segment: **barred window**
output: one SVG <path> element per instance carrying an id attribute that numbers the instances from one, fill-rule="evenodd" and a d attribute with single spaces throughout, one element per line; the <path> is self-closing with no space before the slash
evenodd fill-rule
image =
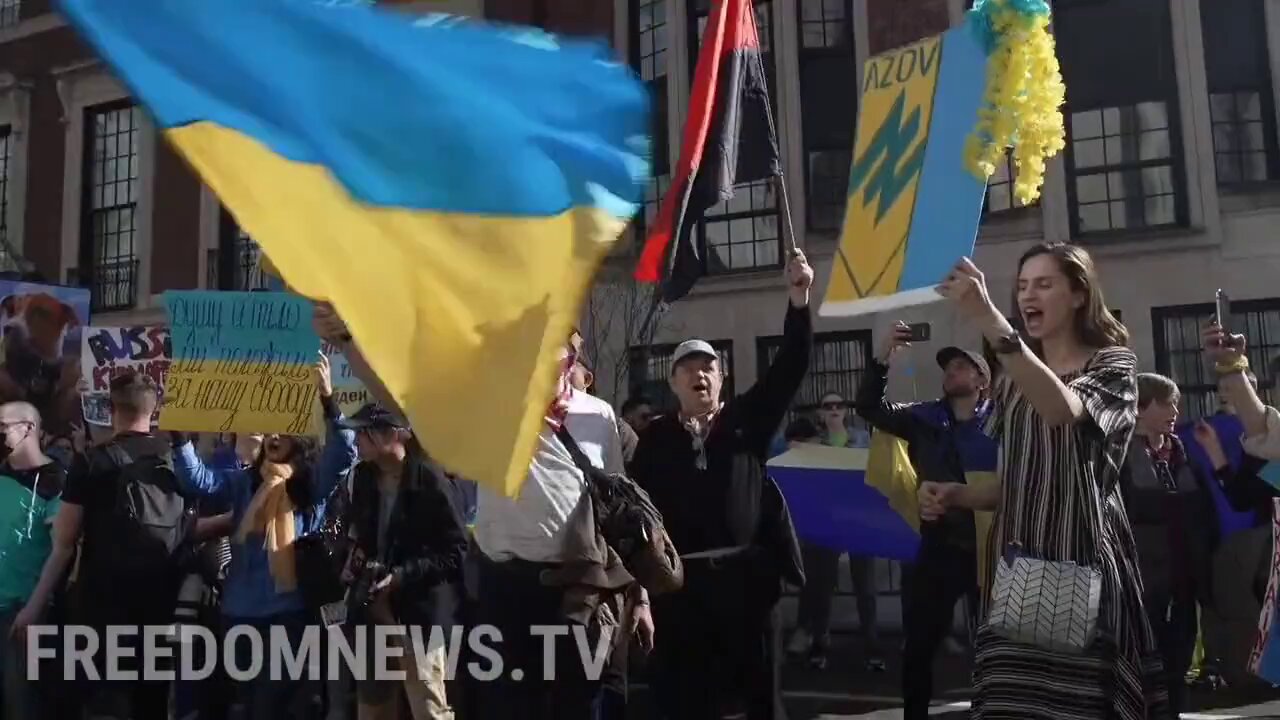
<path id="1" fill-rule="evenodd" d="M 1183 225 L 1188 223 L 1169 3 L 1144 0 L 1106 0 L 1102 2 L 1060 2 L 1055 3 L 1055 30 L 1064 80 L 1068 89 L 1066 115 L 1068 142 L 1066 164 L 1073 235 Z M 1135 27 L 1147 28 L 1149 32 L 1133 33 Z M 1109 48 L 1108 53 L 1098 53 L 1097 47 Z"/>
<path id="2" fill-rule="evenodd" d="M 854 402 L 863 377 L 873 360 L 873 344 L 871 331 L 859 330 L 816 333 L 809 370 L 795 398 L 792 414 L 816 411 L 824 394 L 837 393 L 850 403 Z M 772 364 L 783 344 L 783 336 L 766 336 L 757 339 L 757 376 L 761 378 Z"/>
<path id="3" fill-rule="evenodd" d="M 1194 419 L 1212 415 L 1220 409 L 1216 373 L 1206 358 L 1201 345 L 1201 331 L 1215 313 L 1214 304 L 1205 304 L 1152 308 L 1157 371 L 1176 381 L 1181 389 L 1181 412 L 1184 417 Z M 1280 354 L 1280 298 L 1233 302 L 1228 325 L 1248 338 L 1250 364 L 1259 381 L 1259 392 L 1265 402 L 1274 405 L 1280 395 L 1276 393 L 1276 380 L 1274 362 Z"/>
<path id="4" fill-rule="evenodd" d="M 629 348 L 629 388 L 631 397 L 643 396 L 652 401 L 655 411 L 667 413 L 679 410 L 679 404 L 669 385 L 672 369 L 672 359 L 679 344 L 660 344 L 647 347 L 637 346 Z M 722 401 L 734 397 L 734 362 L 732 341 L 723 339 L 709 341 L 719 356 L 721 369 L 725 375 L 721 395 Z"/>
<path id="5" fill-rule="evenodd" d="M 82 278 L 90 278 L 93 311 L 107 311 L 131 308 L 136 304 L 139 261 L 136 252 L 138 196 L 140 191 L 139 174 L 139 129 L 142 124 L 142 112 L 136 105 L 127 101 L 86 108 L 84 191 L 82 230 Z"/>

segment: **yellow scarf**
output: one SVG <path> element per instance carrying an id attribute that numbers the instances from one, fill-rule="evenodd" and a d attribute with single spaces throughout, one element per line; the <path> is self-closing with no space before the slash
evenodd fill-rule
<path id="1" fill-rule="evenodd" d="M 268 554 L 269 568 L 278 592 L 289 592 L 296 589 L 297 583 L 293 547 L 296 529 L 294 512 L 295 508 L 287 493 L 286 482 L 293 474 L 293 465 L 263 461 L 260 470 L 262 482 L 248 507 L 235 536 L 236 542 L 243 544 L 249 535 L 259 532 L 264 533 L 264 547 Z"/>

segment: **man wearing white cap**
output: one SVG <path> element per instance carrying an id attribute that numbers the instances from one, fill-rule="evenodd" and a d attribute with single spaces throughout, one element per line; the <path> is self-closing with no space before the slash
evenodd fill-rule
<path id="1" fill-rule="evenodd" d="M 723 375 L 715 349 L 702 339 L 683 342 L 674 353 L 670 384 L 681 406 L 678 413 L 656 419 L 643 431 L 630 469 L 634 479 L 648 491 L 684 564 L 685 584 L 679 592 L 654 597 L 652 611 L 658 632 L 651 664 L 651 679 L 659 709 L 667 720 L 774 719 L 781 714 L 774 611 L 785 581 L 802 586 L 804 574 L 794 529 L 782 495 L 763 468 L 769 447 L 808 369 L 812 347 L 812 323 L 808 302 L 814 271 L 797 251 L 786 269 L 790 301 L 784 323 L 784 341 L 770 368 L 746 394 L 721 402 Z"/>

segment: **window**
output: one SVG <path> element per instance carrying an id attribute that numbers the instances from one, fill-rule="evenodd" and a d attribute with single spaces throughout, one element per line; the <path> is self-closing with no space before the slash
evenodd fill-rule
<path id="1" fill-rule="evenodd" d="M 17 254 L 13 251 L 8 233 L 9 193 L 10 168 L 12 159 L 12 138 L 10 126 L 0 126 L 0 271 L 15 270 L 16 266 Z M 21 238 L 13 238 L 13 242 L 20 242 Z"/>
<path id="2" fill-rule="evenodd" d="M 1006 152 L 1001 162 L 996 165 L 995 171 L 989 179 L 983 209 L 985 215 L 996 214 L 1026 206 L 1016 198 L 1014 191 L 1014 181 L 1017 176 L 1014 160 L 1011 152 Z M 1038 205 L 1038 199 L 1031 204 Z"/>
<path id="3" fill-rule="evenodd" d="M 0 28 L 10 27 L 16 25 L 20 21 L 21 9 L 21 0 L 0 0 Z"/>
<path id="4" fill-rule="evenodd" d="M 1064 1 L 1055 2 L 1055 31 L 1067 93 L 1066 124 L 1068 142 L 1066 163 L 1073 235 L 1187 224 L 1185 188 L 1168 2 L 1141 0 Z M 1150 32 L 1134 33 L 1134 27 L 1149 28 Z M 1100 46 L 1110 49 L 1105 54 L 1097 51 Z"/>
<path id="5" fill-rule="evenodd" d="M 736 184 L 733 197 L 712 206 L 695 227 L 707 275 L 718 275 L 782 267 L 781 238 L 776 185 L 772 179 Z M 772 104 L 776 109 L 776 85 L 771 43 L 772 2 L 756 0 L 755 10 L 764 67 Z M 705 29 L 710 0 L 689 0 L 689 55 L 691 59 L 690 74 L 696 71 L 696 59 L 702 33 Z"/>
<path id="6" fill-rule="evenodd" d="M 1219 408 L 1216 373 L 1206 360 L 1200 344 L 1200 333 L 1215 312 L 1214 304 L 1154 308 L 1152 312 L 1157 371 L 1175 380 L 1182 391 L 1181 413 L 1187 418 L 1199 418 L 1214 414 Z M 1272 361 L 1280 351 L 1280 297 L 1271 299 L 1233 302 L 1230 324 L 1248 337 L 1250 364 L 1259 381 L 1260 394 L 1265 402 L 1273 405 L 1280 395 L 1275 392 L 1276 381 Z"/>
<path id="7" fill-rule="evenodd" d="M 1215 0 L 1211 7 L 1206 3 L 1202 16 L 1205 62 L 1211 114 L 1217 178 L 1219 185 L 1231 187 L 1277 179 L 1277 144 L 1274 100 L 1268 54 L 1264 5 L 1253 0 Z"/>
<path id="8" fill-rule="evenodd" d="M 647 84 L 653 99 L 653 170 L 644 198 L 643 210 L 637 219 L 637 235 L 641 240 L 654 223 L 662 198 L 670 184 L 669 136 L 668 121 L 669 86 L 667 69 L 669 58 L 669 25 L 670 0 L 630 0 L 631 21 L 630 58 L 632 65 Z"/>
<path id="9" fill-rule="evenodd" d="M 843 221 L 856 116 L 856 67 L 850 6 L 846 0 L 797 0 L 801 41 L 799 55 L 802 114 L 802 135 L 804 144 L 808 195 L 807 212 L 808 229 L 817 231 L 838 232 Z"/>
<path id="10" fill-rule="evenodd" d="M 632 347 L 629 351 L 629 389 L 632 396 L 642 395 L 654 403 L 655 410 L 662 412 L 675 412 L 678 408 L 678 403 L 669 385 L 672 368 L 672 359 L 678 344 L 651 345 L 646 356 L 645 347 Z M 725 375 L 721 395 L 723 400 L 734 397 L 733 344 L 731 340 L 715 340 L 709 342 L 719 355 L 721 368 Z"/>
<path id="11" fill-rule="evenodd" d="M 128 101 L 86 108 L 86 137 L 82 239 L 82 278 L 91 278 L 92 309 L 97 311 L 126 309 L 135 306 L 139 263 L 136 253 L 137 227 L 136 216 L 139 192 L 139 129 L 142 123 L 141 110 Z"/>
<path id="12" fill-rule="evenodd" d="M 211 252 L 209 287 L 232 291 L 246 291 L 268 289 L 268 276 L 262 270 L 263 254 L 260 247 L 235 221 L 229 212 L 224 208 L 221 214 L 219 232 L 219 247 Z"/>
<path id="13" fill-rule="evenodd" d="M 793 412 L 806 412 L 816 410 L 824 393 L 837 392 L 850 403 L 854 402 L 863 376 L 873 359 L 871 331 L 840 331 L 815 334 L 813 351 L 809 371 L 795 399 Z M 782 336 L 758 337 L 757 347 L 758 377 L 763 377 L 775 358 L 782 344 Z"/>

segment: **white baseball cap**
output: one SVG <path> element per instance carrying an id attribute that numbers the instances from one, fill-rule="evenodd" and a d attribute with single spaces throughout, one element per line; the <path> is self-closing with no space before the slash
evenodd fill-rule
<path id="1" fill-rule="evenodd" d="M 696 339 L 692 339 L 684 342 L 679 345 L 674 352 L 672 359 L 672 371 L 674 372 L 676 366 L 684 359 L 693 355 L 703 355 L 715 358 L 719 357 L 714 348 L 707 341 Z"/>

